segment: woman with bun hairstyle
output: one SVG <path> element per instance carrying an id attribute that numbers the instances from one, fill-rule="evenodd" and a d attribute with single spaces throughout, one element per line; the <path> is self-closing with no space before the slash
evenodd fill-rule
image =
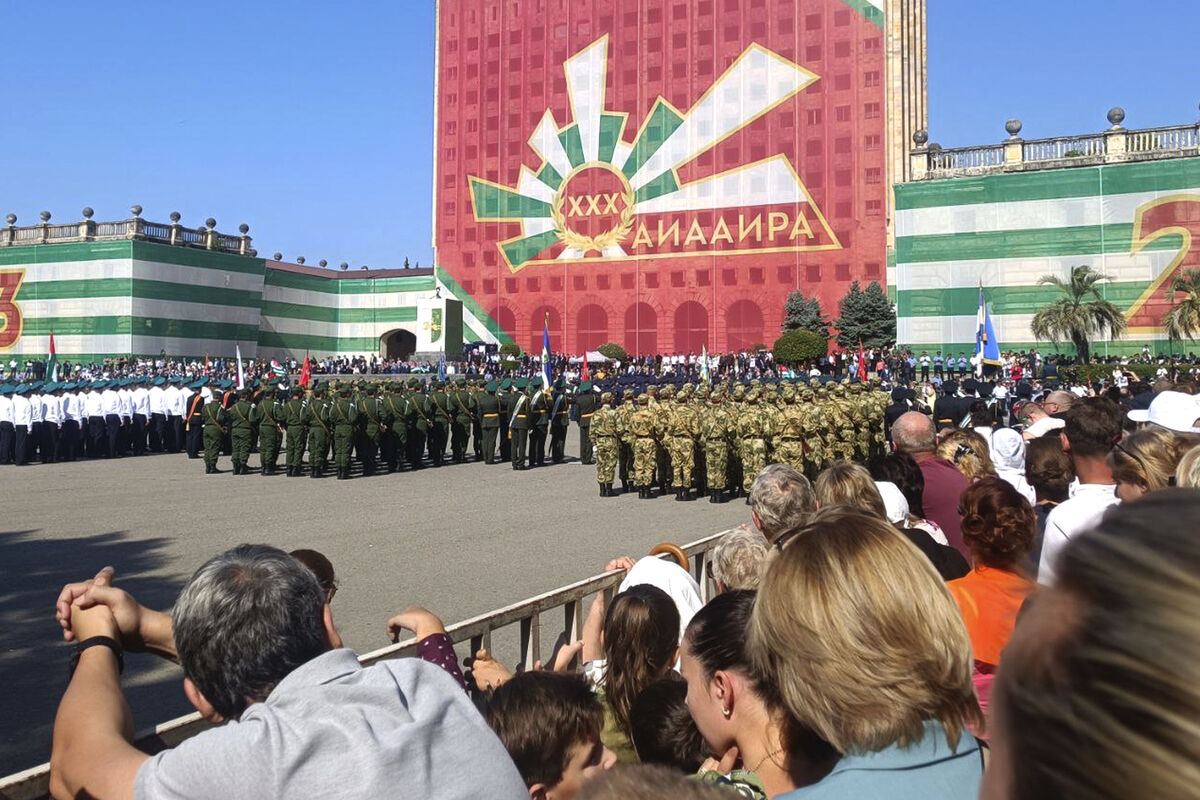
<path id="1" fill-rule="evenodd" d="M 991 681 L 1002 652 L 1012 634 L 1018 613 L 1028 596 L 1038 585 L 1024 573 L 1023 565 L 1033 544 L 1036 527 L 1036 517 L 1027 499 L 1009 483 L 999 478 L 983 478 L 965 489 L 960 498 L 963 539 L 971 554 L 972 569 L 966 576 L 949 582 L 948 587 L 962 614 L 970 640 L 975 663 L 975 684 L 981 703 L 986 707 Z"/>

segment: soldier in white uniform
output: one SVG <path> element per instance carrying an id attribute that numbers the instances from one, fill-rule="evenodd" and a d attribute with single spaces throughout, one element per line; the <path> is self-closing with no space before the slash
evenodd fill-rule
<path id="1" fill-rule="evenodd" d="M 86 450 L 88 458 L 100 458 L 104 451 L 105 423 L 100 391 L 103 385 L 104 381 L 93 381 L 88 385 L 84 400 L 84 413 L 87 423 L 87 430 L 85 436 Z"/>
<path id="2" fill-rule="evenodd" d="M 124 455 L 120 452 L 119 443 L 121 423 L 120 414 L 120 399 L 116 389 L 116 379 L 107 382 L 100 396 L 106 436 L 106 444 L 103 457 L 114 458 Z"/>
<path id="3" fill-rule="evenodd" d="M 68 461 L 75 461 L 81 452 L 82 439 L 85 422 L 84 413 L 84 393 L 80 384 L 70 383 L 65 387 L 66 391 L 64 399 L 64 418 L 60 440 L 63 460 Z"/>
<path id="4" fill-rule="evenodd" d="M 119 415 L 121 419 L 121 427 L 119 439 L 119 452 L 123 455 L 129 454 L 132 444 L 132 407 L 131 388 L 132 378 L 124 378 L 119 382 L 117 392 L 119 400 Z"/>
<path id="5" fill-rule="evenodd" d="M 148 389 L 148 395 L 150 415 L 149 442 L 149 450 L 158 453 L 163 452 L 164 446 L 164 430 L 166 426 L 166 415 L 165 392 L 163 386 L 165 382 L 164 378 L 159 377 L 154 379 L 152 386 Z"/>
<path id="6" fill-rule="evenodd" d="M 55 463 L 59 458 L 59 446 L 61 427 L 63 419 L 63 383 L 50 383 L 43 387 L 43 418 L 40 444 L 43 463 Z"/>
<path id="7" fill-rule="evenodd" d="M 44 400 L 40 381 L 31 385 L 31 391 L 29 397 L 31 413 L 31 421 L 27 443 L 27 463 L 31 463 L 40 456 L 43 461 L 45 456 L 41 451 L 41 446 L 43 431 Z"/>
<path id="8" fill-rule="evenodd" d="M 135 388 L 131 391 L 132 411 L 131 445 L 134 456 L 144 455 L 146 448 L 146 441 L 150 418 L 149 390 L 147 388 L 148 379 L 142 377 L 136 381 Z"/>
<path id="9" fill-rule="evenodd" d="M 13 397 L 14 451 L 15 464 L 21 466 L 28 463 L 28 455 L 29 435 L 32 424 L 32 405 L 30 401 L 32 390 L 29 386 L 24 384 L 17 387 Z"/>
<path id="10" fill-rule="evenodd" d="M 164 405 L 165 421 L 163 436 L 163 446 L 168 453 L 177 453 L 180 449 L 178 432 L 181 427 L 182 411 L 179 407 L 181 390 L 178 385 L 178 378 L 171 377 L 165 387 L 163 401 Z"/>

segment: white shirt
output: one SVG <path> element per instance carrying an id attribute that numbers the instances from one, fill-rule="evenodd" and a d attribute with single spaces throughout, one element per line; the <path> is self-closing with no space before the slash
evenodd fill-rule
<path id="1" fill-rule="evenodd" d="M 162 387 L 157 385 L 151 387 L 148 391 L 149 410 L 151 414 L 166 414 L 165 399 L 165 392 Z"/>
<path id="2" fill-rule="evenodd" d="M 120 416 L 126 419 L 130 419 L 132 414 L 132 406 L 131 393 L 128 389 L 122 388 L 117 391 L 119 402 Z"/>
<path id="3" fill-rule="evenodd" d="M 1080 484 L 1072 497 L 1054 508 L 1047 517 L 1038 574 L 1038 582 L 1047 586 L 1054 582 L 1056 565 L 1060 553 L 1072 539 L 1095 526 L 1108 508 L 1119 503 L 1115 490 L 1115 485 L 1091 484 Z"/>
<path id="4" fill-rule="evenodd" d="M 0 395 L 0 422 L 5 422 L 12 423 L 14 417 L 13 402 L 13 398 L 6 396 Z"/>
<path id="5" fill-rule="evenodd" d="M 95 390 L 91 390 L 84 396 L 84 408 L 85 416 L 90 417 L 103 417 L 103 409 L 100 392 Z"/>
<path id="6" fill-rule="evenodd" d="M 82 423 L 84 416 L 84 397 L 82 392 L 67 393 L 64 399 L 64 417 L 79 423 Z"/>
<path id="7" fill-rule="evenodd" d="M 173 385 L 168 385 L 163 392 L 163 413 L 172 416 L 183 416 L 178 408 L 180 391 L 178 387 Z"/>
<path id="8" fill-rule="evenodd" d="M 194 393 L 190 388 L 180 388 L 176 403 L 176 410 L 174 414 L 182 417 L 186 417 L 191 398 Z"/>
<path id="9" fill-rule="evenodd" d="M 100 398 L 102 409 L 102 415 L 106 416 L 111 415 L 119 415 L 120 407 L 120 399 L 116 391 L 110 388 L 106 388 L 100 394 Z"/>
<path id="10" fill-rule="evenodd" d="M 30 396 L 31 414 L 31 419 L 32 423 L 41 423 L 44 419 L 44 399 L 42 394 L 35 394 Z"/>
<path id="11" fill-rule="evenodd" d="M 44 421 L 57 426 L 61 424 L 64 418 L 63 407 L 64 398 L 51 395 L 44 396 Z"/>
<path id="12" fill-rule="evenodd" d="M 150 416 L 149 392 L 144 386 L 140 386 L 131 391 L 132 412 L 147 418 Z"/>
<path id="13" fill-rule="evenodd" d="M 22 395 L 15 395 L 13 398 L 13 421 L 15 426 L 25 426 L 27 429 L 32 423 L 32 410 L 30 399 Z"/>

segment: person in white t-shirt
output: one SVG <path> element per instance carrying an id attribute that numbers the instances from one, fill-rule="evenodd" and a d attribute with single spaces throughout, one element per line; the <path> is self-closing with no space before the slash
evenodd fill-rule
<path id="1" fill-rule="evenodd" d="M 1070 456 L 1079 484 L 1070 499 L 1059 504 L 1047 517 L 1038 575 L 1038 582 L 1048 585 L 1053 584 L 1058 556 L 1068 542 L 1092 528 L 1108 508 L 1119 503 L 1111 470 L 1106 459 L 1112 447 L 1122 436 L 1122 413 L 1118 405 L 1106 398 L 1096 397 L 1077 400 L 1067 413 L 1062 434 L 1063 448 Z"/>

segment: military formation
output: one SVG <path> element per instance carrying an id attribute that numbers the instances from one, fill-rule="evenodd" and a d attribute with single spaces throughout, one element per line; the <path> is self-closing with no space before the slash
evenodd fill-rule
<path id="1" fill-rule="evenodd" d="M 891 396 L 880 390 L 878 381 L 862 382 L 761 383 L 753 381 L 747 384 L 645 386 L 642 390 L 604 391 L 590 420 L 589 433 L 594 449 L 601 497 L 613 497 L 636 488 L 642 500 L 672 494 L 681 502 L 707 496 L 713 504 L 748 494 L 756 474 L 769 463 L 787 463 L 812 478 L 835 460 L 866 460 L 885 451 L 884 416 Z"/>
<path id="2" fill-rule="evenodd" d="M 884 451 L 884 413 L 891 400 L 877 382 L 784 382 L 706 385 L 679 381 L 635 386 L 624 380 L 568 386 L 560 379 L 548 387 L 540 377 L 488 380 L 474 378 L 340 381 L 306 387 L 256 381 L 238 390 L 231 381 L 147 376 L 78 383 L 0 384 L 0 463 L 118 457 L 153 452 L 181 452 L 204 461 L 206 474 L 218 474 L 220 457 L 230 457 L 233 475 L 250 474 L 348 478 L 476 461 L 507 464 L 519 471 L 565 461 L 565 444 L 573 421 L 578 429 L 580 462 L 596 466 L 601 497 L 612 497 L 636 489 L 643 499 L 672 494 L 680 501 L 706 496 L 717 504 L 748 493 L 755 476 L 767 463 L 784 462 L 813 477 L 834 460 L 865 460 Z M 257 451 L 259 464 L 252 469 L 249 458 Z"/>

